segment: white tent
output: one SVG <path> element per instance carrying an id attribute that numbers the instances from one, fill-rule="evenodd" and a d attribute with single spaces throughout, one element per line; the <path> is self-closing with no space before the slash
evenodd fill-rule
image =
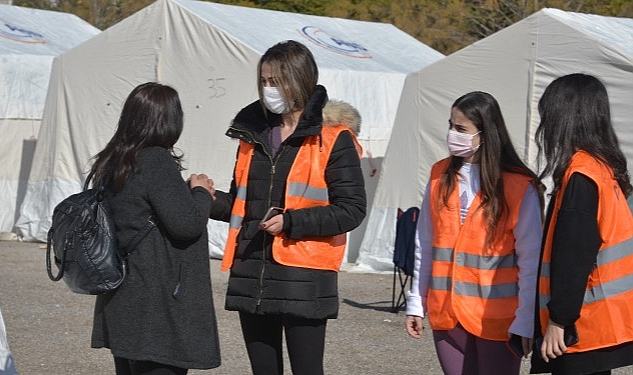
<path id="1" fill-rule="evenodd" d="M 500 104 L 514 143 L 523 159 L 535 169 L 537 149 L 534 142 L 534 135 L 539 122 L 537 104 L 545 88 L 553 79 L 566 74 L 581 72 L 596 75 L 606 84 L 610 98 L 613 120 L 630 165 L 633 161 L 633 134 L 630 130 L 633 123 L 633 19 L 617 18 L 567 12 L 555 9 L 543 9 L 521 21 L 448 56 L 408 77 L 404 87 L 405 92 L 415 94 L 402 98 L 384 161 L 366 231 L 359 253 L 357 270 L 385 271 L 393 269 L 392 259 L 397 209 L 420 206 L 432 163 L 449 155 L 445 145 L 450 107 L 456 98 L 471 91 L 486 91 L 496 97 Z"/>
<path id="2" fill-rule="evenodd" d="M 11 232 L 17 219 L 20 203 L 24 197 L 26 184 L 44 107 L 44 103 L 54 57 L 59 55 L 96 34 L 100 31 L 72 14 L 40 10 L 0 4 L 0 170 L 0 232 Z"/>
<path id="3" fill-rule="evenodd" d="M 382 158 L 387 144 L 406 76 L 443 57 L 440 53 L 421 43 L 392 25 L 289 13 L 187 0 L 160 0 L 101 33 L 90 41 L 64 54 L 55 60 L 39 141 L 18 228 L 26 239 L 44 240 L 54 206 L 66 196 L 79 190 L 89 164 L 89 158 L 101 149 L 111 137 L 124 99 L 134 86 L 146 81 L 158 81 L 172 85 L 179 91 L 185 112 L 185 130 L 177 145 L 185 154 L 186 174 L 204 172 L 213 178 L 218 189 L 227 189 L 230 182 L 237 144 L 223 134 L 239 109 L 257 98 L 256 83 L 256 67 L 259 57 L 272 45 L 282 40 L 295 39 L 307 45 L 314 54 L 320 69 L 320 82 L 327 87 L 330 98 L 348 101 L 359 110 L 363 119 L 361 140 L 367 152 Z M 211 221 L 210 228 L 212 255 L 221 254 L 227 226 Z M 364 159 L 366 168 L 372 159 Z"/>

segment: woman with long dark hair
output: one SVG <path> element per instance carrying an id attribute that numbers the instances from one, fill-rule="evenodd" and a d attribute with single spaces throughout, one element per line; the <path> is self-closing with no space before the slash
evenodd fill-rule
<path id="1" fill-rule="evenodd" d="M 211 287 L 206 226 L 214 192 L 209 179 L 203 175 L 191 175 L 188 185 L 181 176 L 181 156 L 174 153 L 174 145 L 179 138 L 183 128 L 183 113 L 177 92 L 171 87 L 151 82 L 137 86 L 125 101 L 115 134 L 103 150 L 95 156 L 92 168 L 94 186 L 103 186 L 108 200 L 111 204 L 119 249 L 125 248 L 152 217 L 156 224 L 127 257 L 128 274 L 119 288 L 113 292 L 97 296 L 92 337 L 92 348 L 110 348 L 114 358 L 117 375 L 158 374 L 186 374 L 189 368 L 200 369 L 214 368 L 220 365 L 219 347 Z"/>
<path id="2" fill-rule="evenodd" d="M 632 190 L 626 161 L 611 123 L 609 101 L 606 87 L 594 76 L 577 73 L 557 78 L 546 89 L 539 102 L 540 124 L 535 135 L 540 154 L 546 162 L 540 177 L 552 176 L 553 184 L 546 222 L 539 274 L 534 353 L 532 357 L 532 373 L 551 372 L 555 374 L 610 374 L 610 369 L 633 364 L 633 241 L 633 218 L 626 201 Z"/>
<path id="3" fill-rule="evenodd" d="M 434 164 L 421 208 L 417 231 L 413 282 L 407 297 L 406 331 L 414 338 L 421 338 L 423 317 L 428 316 L 440 363 L 445 374 L 451 375 L 472 374 L 519 374 L 521 357 L 530 353 L 533 330 L 534 292 L 541 234 L 542 200 L 540 180 L 521 160 L 513 146 L 498 103 L 492 95 L 482 92 L 471 92 L 457 99 L 451 108 L 447 144 L 451 156 Z"/>

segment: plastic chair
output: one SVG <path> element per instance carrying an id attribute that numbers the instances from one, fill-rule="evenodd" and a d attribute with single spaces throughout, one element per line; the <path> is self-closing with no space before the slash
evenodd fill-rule
<path id="1" fill-rule="evenodd" d="M 410 289 L 412 280 L 414 263 L 415 239 L 416 226 L 419 215 L 419 207 L 412 207 L 404 211 L 398 208 L 398 216 L 396 226 L 396 234 L 393 258 L 394 267 L 392 291 L 392 300 L 391 311 L 396 314 L 401 309 L 406 306 L 406 291 Z"/>

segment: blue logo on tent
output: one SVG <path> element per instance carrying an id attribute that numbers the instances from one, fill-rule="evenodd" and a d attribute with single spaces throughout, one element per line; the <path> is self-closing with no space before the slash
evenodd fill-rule
<path id="1" fill-rule="evenodd" d="M 16 41 L 27 43 L 45 43 L 44 36 L 38 33 L 15 26 L 6 22 L 2 22 L 0 25 L 0 36 L 9 39 Z"/>
<path id="2" fill-rule="evenodd" d="M 314 26 L 305 26 L 299 31 L 302 35 L 314 43 L 320 46 L 340 54 L 352 57 L 361 58 L 372 58 L 372 56 L 369 52 L 369 50 L 358 43 L 349 41 L 333 36 L 322 30 Z"/>

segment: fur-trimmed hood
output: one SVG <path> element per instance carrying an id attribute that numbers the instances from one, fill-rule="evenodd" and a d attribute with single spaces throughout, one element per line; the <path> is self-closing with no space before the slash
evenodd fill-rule
<path id="1" fill-rule="evenodd" d="M 357 137 L 360 132 L 361 126 L 361 117 L 357 109 L 351 105 L 343 101 L 335 100 L 329 100 L 323 108 L 323 126 L 327 126 L 344 125 L 350 128 Z"/>
<path id="2" fill-rule="evenodd" d="M 329 100 L 326 89 L 318 84 L 314 93 L 306 105 L 300 118 L 296 130 L 291 137 L 302 137 L 314 135 L 319 135 L 323 126 L 330 126 L 343 125 L 349 127 L 353 134 L 357 136 L 360 131 L 361 117 L 357 109 L 345 102 L 337 100 Z M 266 110 L 258 99 L 240 111 L 227 131 L 226 135 L 233 138 L 248 139 L 257 139 L 261 143 L 267 143 L 265 131 L 276 123 L 281 122 L 281 116 Z"/>

